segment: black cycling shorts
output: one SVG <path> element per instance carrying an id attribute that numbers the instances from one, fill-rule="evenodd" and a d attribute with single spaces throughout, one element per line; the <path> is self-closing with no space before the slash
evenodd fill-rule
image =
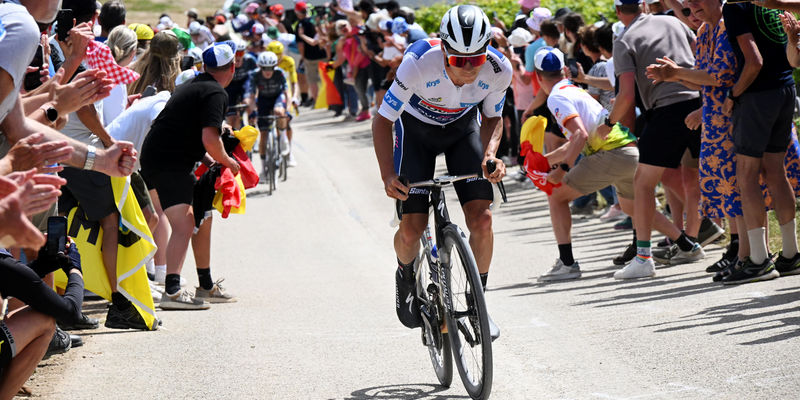
<path id="1" fill-rule="evenodd" d="M 16 347 L 14 339 L 10 331 L 3 321 L 0 319 L 0 374 L 5 367 L 7 367 L 16 354 Z"/>
<path id="2" fill-rule="evenodd" d="M 480 137 L 480 124 L 478 117 L 477 108 L 473 108 L 459 119 L 445 126 L 433 125 L 422 122 L 405 111 L 394 125 L 394 164 L 396 173 L 408 179 L 410 183 L 433 179 L 435 171 L 436 157 L 443 152 L 449 175 L 467 175 L 481 172 L 481 164 L 484 157 Z M 482 177 L 453 183 L 462 206 L 471 200 L 493 200 L 493 192 L 490 182 Z M 403 202 L 403 213 L 428 213 L 429 203 L 429 190 L 422 188 L 413 188 L 407 200 Z"/>

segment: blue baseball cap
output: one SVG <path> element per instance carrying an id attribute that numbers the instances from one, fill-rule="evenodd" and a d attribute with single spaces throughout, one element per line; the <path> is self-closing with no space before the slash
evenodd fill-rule
<path id="1" fill-rule="evenodd" d="M 535 67 L 537 70 L 554 72 L 562 70 L 564 66 L 564 55 L 560 50 L 548 46 L 540 49 L 535 53 L 534 60 Z"/>
<path id="2" fill-rule="evenodd" d="M 226 65 L 230 63 L 234 60 L 235 46 L 231 48 L 231 45 L 224 43 L 215 43 L 202 52 L 203 63 L 208 67 L 213 68 L 218 68 Z"/>

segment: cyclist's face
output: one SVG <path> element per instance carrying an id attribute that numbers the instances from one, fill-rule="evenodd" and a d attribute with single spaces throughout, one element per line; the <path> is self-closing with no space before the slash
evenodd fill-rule
<path id="1" fill-rule="evenodd" d="M 461 85 L 473 83 L 476 79 L 483 65 L 481 64 L 476 66 L 469 62 L 466 62 L 462 67 L 458 67 L 448 62 L 448 55 L 447 51 L 442 44 L 443 55 L 445 59 L 445 68 L 452 81 L 457 85 Z M 453 56 L 454 54 L 448 54 Z"/>
<path id="2" fill-rule="evenodd" d="M 261 71 L 261 72 L 264 77 L 265 78 L 270 79 L 274 73 L 274 68 L 263 68 L 262 66 Z"/>

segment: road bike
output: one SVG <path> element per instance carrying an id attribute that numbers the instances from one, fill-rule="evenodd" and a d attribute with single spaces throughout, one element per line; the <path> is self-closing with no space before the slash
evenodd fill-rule
<path id="1" fill-rule="evenodd" d="M 490 395 L 493 376 L 491 339 L 483 288 L 475 259 L 464 232 L 450 220 L 442 188 L 458 181 L 477 178 L 479 174 L 457 176 L 442 175 L 431 180 L 407 184 L 411 188 L 426 188 L 430 190 L 429 198 L 433 216 L 433 229 L 428 224 L 421 238 L 422 250 L 415 263 L 416 296 L 419 301 L 423 323 L 422 332 L 422 342 L 427 347 L 437 377 L 441 385 L 449 387 L 452 381 L 452 362 L 454 358 L 463 384 L 472 399 L 487 399 Z M 486 164 L 489 172 L 493 172 L 495 167 L 491 161 Z M 401 202 L 397 201 L 397 215 L 401 218 Z M 505 191 L 499 183 L 500 191 L 505 201 Z"/>
<path id="2" fill-rule="evenodd" d="M 269 125 L 268 133 L 264 139 L 266 141 L 265 146 L 264 162 L 262 164 L 262 170 L 265 176 L 267 187 L 267 194 L 270 195 L 276 190 L 276 183 L 278 178 L 285 182 L 288 176 L 288 154 L 284 155 L 282 150 L 280 141 L 278 137 L 276 120 L 289 117 L 283 117 L 272 115 L 258 117 L 259 124 L 265 123 Z M 260 125 L 258 129 L 263 129 Z"/>

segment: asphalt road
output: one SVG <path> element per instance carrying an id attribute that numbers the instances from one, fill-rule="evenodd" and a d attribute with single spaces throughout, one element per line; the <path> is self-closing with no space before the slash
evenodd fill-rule
<path id="1" fill-rule="evenodd" d="M 158 313 L 165 323 L 157 333 L 100 329 L 83 332 L 86 345 L 44 362 L 27 385 L 39 398 L 194 399 L 439 399 L 467 397 L 457 375 L 450 389 L 439 387 L 418 331 L 401 327 L 394 313 L 394 257 L 389 226 L 392 204 L 383 193 L 367 123 L 344 122 L 323 111 L 305 112 L 295 123 L 295 153 L 299 164 L 273 196 L 264 196 L 261 186 L 248 196 L 246 216 L 214 217 L 212 270 L 239 299 L 238 303 L 215 305 L 208 311 Z M 584 270 L 583 279 L 566 283 L 538 284 L 535 278 L 549 268 L 557 254 L 544 195 L 527 185 L 507 180 L 510 202 L 495 212 L 495 255 L 489 281 L 488 306 L 503 335 L 494 344 L 494 380 L 492 399 L 796 399 L 800 394 L 800 276 L 735 287 L 715 285 L 703 268 L 718 258 L 722 250 L 711 244 L 707 261 L 658 270 L 654 279 L 620 282 L 613 280 L 611 259 L 622 250 L 631 236 L 595 219 L 574 219 L 574 251 Z M 190 253 L 183 274 L 193 287 L 197 281 Z M 449 192 L 454 221 L 462 221 L 453 192 Z M 87 310 L 93 317 L 106 317 L 102 304 Z"/>

